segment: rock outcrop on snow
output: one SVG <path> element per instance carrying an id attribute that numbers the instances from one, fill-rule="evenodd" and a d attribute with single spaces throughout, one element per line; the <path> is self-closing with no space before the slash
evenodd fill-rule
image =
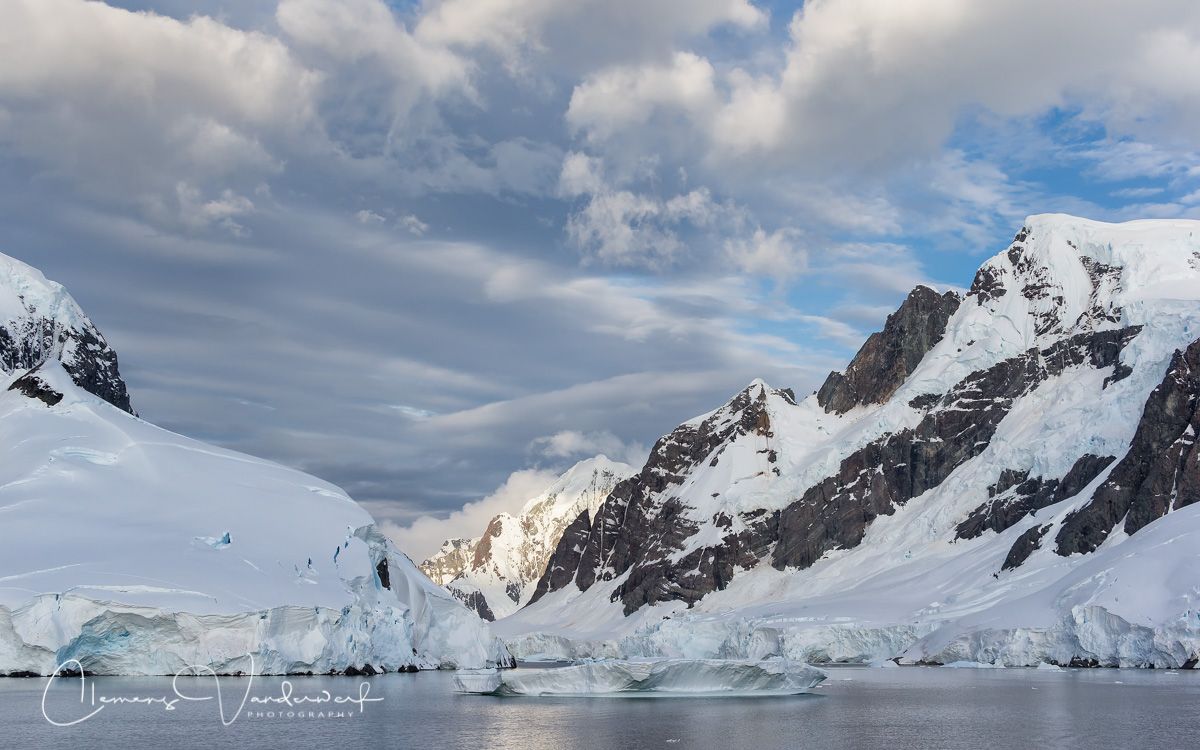
<path id="1" fill-rule="evenodd" d="M 1058 215 L 1031 217 L 1008 248 L 983 264 L 964 298 L 918 287 L 840 373 L 804 401 L 757 380 L 718 410 L 681 425 L 657 443 L 641 472 L 617 486 L 599 512 L 575 518 L 538 585 L 537 601 L 494 626 L 518 654 L 625 655 L 871 661 L 896 657 L 933 662 L 964 661 L 1179 666 L 1200 654 L 1200 595 L 1188 581 L 1200 580 L 1200 506 L 1196 440 L 1200 361 L 1200 222 L 1167 220 L 1108 224 Z"/>

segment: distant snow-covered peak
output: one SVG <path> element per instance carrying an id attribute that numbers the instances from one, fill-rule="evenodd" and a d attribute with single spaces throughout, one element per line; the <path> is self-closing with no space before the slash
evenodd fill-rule
<path id="1" fill-rule="evenodd" d="M 534 585 L 543 574 L 552 553 L 568 526 L 585 514 L 592 518 L 618 484 L 635 473 L 633 466 L 599 455 L 578 462 L 562 474 L 544 491 L 529 499 L 517 514 L 501 513 L 492 518 L 480 537 L 470 540 L 447 540 L 437 554 L 422 563 L 421 569 L 434 580 L 445 584 L 451 592 L 483 617 L 490 620 L 506 616 L 527 603 L 534 592 Z"/>
<path id="2" fill-rule="evenodd" d="M 610 478 L 622 478 L 632 475 L 635 470 L 631 465 L 600 455 L 579 461 L 560 475 L 546 491 L 528 501 L 517 516 L 523 516 L 549 500 L 553 500 L 556 508 L 566 510 L 576 505 L 579 499 L 590 493 L 593 498 L 598 495 L 600 489 L 614 483 Z M 598 501 L 588 504 L 593 510 Z"/>

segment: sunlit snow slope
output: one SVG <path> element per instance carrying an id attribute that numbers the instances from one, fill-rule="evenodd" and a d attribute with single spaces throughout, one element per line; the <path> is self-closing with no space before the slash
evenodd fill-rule
<path id="1" fill-rule="evenodd" d="M 642 655 L 749 658 L 779 655 L 816 661 L 903 660 L 1181 666 L 1200 657 L 1200 463 L 1196 443 L 1200 389 L 1200 221 L 1143 221 L 1114 225 L 1057 215 L 1031 216 L 1010 247 L 982 265 L 966 297 L 918 287 L 842 373 L 833 373 L 820 391 L 802 400 L 757 380 L 722 408 L 684 424 L 658 442 L 641 473 L 618 486 L 583 534 L 586 543 L 558 547 L 541 584 L 550 593 L 493 627 L 520 656 Z"/>
<path id="2" fill-rule="evenodd" d="M 584 513 L 590 520 L 616 484 L 634 473 L 633 467 L 600 455 L 577 463 L 563 474 L 546 490 L 528 501 L 517 514 L 502 513 L 494 517 L 480 537 L 470 540 L 447 540 L 438 554 L 420 566 L 432 579 L 440 573 L 448 590 L 487 620 L 507 616 L 530 601 L 552 553 L 569 526 Z"/>

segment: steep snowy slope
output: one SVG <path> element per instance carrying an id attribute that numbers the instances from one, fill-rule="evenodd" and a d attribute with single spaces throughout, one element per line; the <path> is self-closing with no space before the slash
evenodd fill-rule
<path id="1" fill-rule="evenodd" d="M 560 545 L 541 584 L 549 593 L 493 628 L 521 653 L 719 656 L 754 658 L 775 654 L 818 660 L 920 659 L 1180 666 L 1200 655 L 1200 466 L 1195 445 L 1200 378 L 1200 221 L 1147 221 L 1113 225 L 1056 215 L 1031 217 L 1009 248 L 982 265 L 965 299 L 918 287 L 849 365 L 803 402 L 757 381 L 719 410 L 682 425 L 658 442 L 641 473 L 616 488 L 578 545 Z"/>
<path id="2" fill-rule="evenodd" d="M 601 455 L 578 463 L 563 474 L 544 492 L 528 501 L 516 516 L 503 512 L 492 519 L 482 536 L 467 543 L 471 560 L 445 584 L 448 589 L 486 620 L 507 616 L 530 601 L 535 594 L 535 585 L 545 570 L 551 555 L 570 525 L 579 518 L 591 519 L 616 484 L 634 473 L 633 467 Z M 447 540 L 438 555 L 422 564 L 422 570 L 432 577 L 453 569 L 453 559 L 465 550 L 460 540 Z"/>
<path id="3" fill-rule="evenodd" d="M 52 358 L 30 370 L 20 368 L 0 378 L 0 674 L 49 674 L 66 659 L 78 659 L 86 670 L 98 673 L 169 674 L 189 664 L 206 664 L 221 672 L 250 671 L 272 673 L 458 665 L 480 667 L 508 658 L 475 615 L 424 576 L 377 531 L 370 516 L 336 487 L 293 470 L 176 435 L 143 421 L 75 385 L 76 375 Z M 52 322 L 50 330 L 92 332 L 91 345 L 103 341 L 65 294 L 58 298 L 66 318 Z M 89 361 L 77 352 L 72 362 Z"/>

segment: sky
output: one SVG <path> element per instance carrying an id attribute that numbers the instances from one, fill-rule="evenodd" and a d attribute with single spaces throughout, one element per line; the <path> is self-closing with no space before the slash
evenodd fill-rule
<path id="1" fill-rule="evenodd" d="M 304 469 L 342 486 L 376 516 L 413 557 L 425 557 L 446 537 L 478 535 L 493 512 L 516 509 L 571 463 L 599 452 L 635 463 L 676 424 L 718 406 L 756 377 L 806 394 L 846 361 L 916 284 L 964 289 L 981 261 L 1005 247 L 1030 213 L 1065 212 L 1100 220 L 1200 216 L 1200 4 L 1187 0 L 906 0 L 813 0 L 804 4 L 742 0 L 111 0 L 6 0 L 0 4 L 0 251 L 34 265 L 69 289 L 116 349 L 138 413 L 165 428 Z"/>

